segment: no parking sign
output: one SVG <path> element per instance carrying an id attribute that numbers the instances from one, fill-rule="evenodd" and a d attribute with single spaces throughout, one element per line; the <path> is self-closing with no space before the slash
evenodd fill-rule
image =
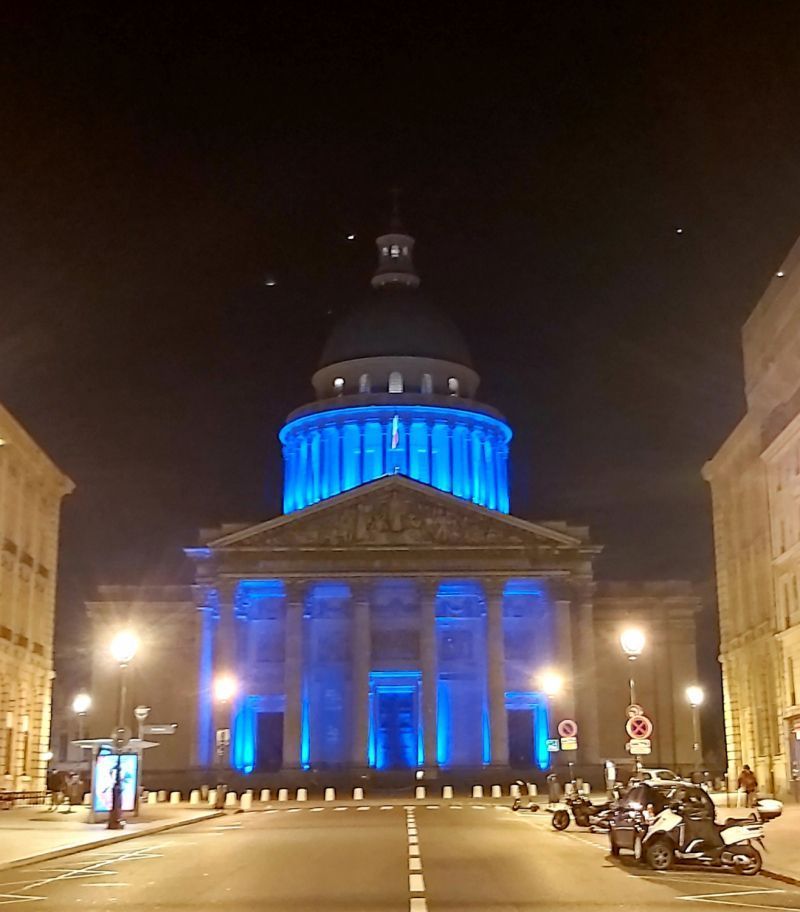
<path id="1" fill-rule="evenodd" d="M 628 719 L 625 726 L 627 734 L 633 739 L 648 739 L 652 733 L 653 729 L 653 725 L 650 719 L 643 715 L 635 715 Z"/>
<path id="2" fill-rule="evenodd" d="M 559 722 L 557 729 L 561 738 L 576 738 L 578 731 L 578 727 L 576 722 L 570 719 L 566 719 Z"/>

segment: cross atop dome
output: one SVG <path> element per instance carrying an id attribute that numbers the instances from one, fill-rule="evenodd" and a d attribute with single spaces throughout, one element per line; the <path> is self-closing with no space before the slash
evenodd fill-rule
<path id="1" fill-rule="evenodd" d="M 399 189 L 395 187 L 392 191 L 393 202 L 389 233 L 379 236 L 376 240 L 379 257 L 378 267 L 371 281 L 372 287 L 378 289 L 391 284 L 403 285 L 414 288 L 419 286 L 420 280 L 413 263 L 413 249 L 415 241 L 413 237 L 405 232 L 399 214 Z"/>

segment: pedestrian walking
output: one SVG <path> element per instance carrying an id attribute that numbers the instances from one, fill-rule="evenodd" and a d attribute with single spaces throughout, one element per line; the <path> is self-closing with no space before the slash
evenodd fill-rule
<path id="1" fill-rule="evenodd" d="M 752 771 L 749 765 L 745 764 L 743 767 L 738 779 L 738 788 L 744 790 L 745 794 L 745 806 L 749 808 L 754 806 L 756 798 L 758 783 L 755 775 Z"/>

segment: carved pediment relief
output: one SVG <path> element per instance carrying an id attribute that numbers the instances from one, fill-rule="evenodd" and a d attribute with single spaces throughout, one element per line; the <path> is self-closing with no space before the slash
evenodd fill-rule
<path id="1" fill-rule="evenodd" d="M 546 530 L 541 530 L 436 492 L 429 492 L 422 486 L 405 480 L 401 483 L 376 483 L 365 489 L 343 495 L 339 504 L 333 500 L 210 544 L 230 548 L 317 547 L 468 546 L 519 546 L 527 544 L 554 544 Z M 412 491 L 411 484 L 421 489 Z"/>

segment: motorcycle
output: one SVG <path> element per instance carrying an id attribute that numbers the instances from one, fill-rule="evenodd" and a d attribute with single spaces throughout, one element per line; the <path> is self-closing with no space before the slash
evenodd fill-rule
<path id="1" fill-rule="evenodd" d="M 675 861 L 731 869 L 740 875 L 752 876 L 760 872 L 762 865 L 762 855 L 754 843 L 759 843 L 763 849 L 764 824 L 782 813 L 782 804 L 777 801 L 763 799 L 758 802 L 752 816 L 742 819 L 731 818 L 718 825 L 712 817 L 702 814 L 694 814 L 680 802 L 673 802 L 643 824 L 644 832 L 637 832 L 634 843 L 634 855 L 637 860 L 644 860 L 652 869 L 662 871 L 670 868 Z"/>
<path id="2" fill-rule="evenodd" d="M 552 816 L 551 824 L 557 830 L 565 830 L 569 825 L 571 813 L 576 825 L 583 828 L 587 828 L 596 833 L 604 833 L 608 831 L 611 816 L 614 814 L 616 798 L 601 804 L 594 804 L 587 798 L 583 796 L 571 796 L 564 799 L 565 808 L 561 807 L 551 810 Z"/>

